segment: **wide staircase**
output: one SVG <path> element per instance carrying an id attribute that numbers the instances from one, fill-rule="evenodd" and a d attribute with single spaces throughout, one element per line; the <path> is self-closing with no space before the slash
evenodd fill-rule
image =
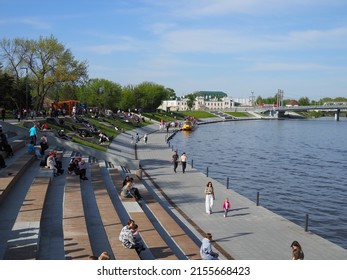
<path id="1" fill-rule="evenodd" d="M 40 161 L 33 156 L 27 154 L 24 142 L 16 148 L 14 157 L 6 160 L 7 168 L 0 169 L 0 259 L 13 260 L 37 259 L 44 260 L 87 260 L 90 255 L 99 256 L 102 252 L 107 251 L 112 259 L 123 260 L 179 260 L 200 259 L 199 246 L 196 242 L 192 232 L 181 224 L 173 213 L 149 188 L 137 175 L 126 168 L 86 155 L 54 147 L 60 154 L 65 172 L 71 159 L 77 156 L 82 157 L 88 163 L 87 174 L 88 180 L 80 180 L 78 176 L 73 176 L 66 173 L 60 176 L 54 177 L 52 171 L 39 166 Z M 118 238 L 120 231 L 130 218 L 134 220 L 139 227 L 140 236 L 146 248 L 138 254 L 135 250 L 124 248 Z M 119 195 L 123 180 L 126 175 L 133 177 L 143 199 L 140 204 L 134 198 L 124 198 Z"/>

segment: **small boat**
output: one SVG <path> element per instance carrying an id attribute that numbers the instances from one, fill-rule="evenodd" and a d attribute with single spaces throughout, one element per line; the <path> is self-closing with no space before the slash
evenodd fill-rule
<path id="1" fill-rule="evenodd" d="M 187 120 L 186 119 L 183 123 L 183 124 L 181 128 L 181 130 L 186 131 L 190 131 L 194 129 L 195 123 L 191 121 Z"/>

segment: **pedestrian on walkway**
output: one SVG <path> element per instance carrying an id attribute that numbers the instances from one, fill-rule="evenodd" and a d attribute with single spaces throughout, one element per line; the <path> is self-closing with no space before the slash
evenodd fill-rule
<path id="1" fill-rule="evenodd" d="M 146 133 L 144 136 L 144 143 L 147 144 L 148 139 L 148 135 Z"/>
<path id="2" fill-rule="evenodd" d="M 176 172 L 178 165 L 179 160 L 179 156 L 177 152 L 178 151 L 174 151 L 174 152 L 172 156 L 172 160 L 174 165 L 174 171 L 176 174 L 177 170 Z"/>
<path id="3" fill-rule="evenodd" d="M 202 259 L 205 260 L 218 260 L 219 258 L 219 257 L 218 253 L 214 252 L 211 245 L 212 235 L 211 233 L 206 233 L 204 238 L 202 240 L 202 244 L 200 248 L 200 254 Z"/>
<path id="4" fill-rule="evenodd" d="M 290 247 L 292 248 L 292 260 L 304 260 L 304 253 L 300 244 L 298 241 L 293 241 Z"/>
<path id="5" fill-rule="evenodd" d="M 185 173 L 187 160 L 188 160 L 187 156 L 185 152 L 183 152 L 180 158 L 180 161 L 182 165 L 182 172 Z"/>
<path id="6" fill-rule="evenodd" d="M 30 140 L 33 141 L 34 146 L 36 145 L 37 135 L 37 126 L 36 124 L 32 124 L 34 125 L 30 128 L 29 132 Z"/>
<path id="7" fill-rule="evenodd" d="M 136 132 L 135 139 L 135 144 L 137 144 L 140 140 L 139 134 L 137 133 Z"/>
<path id="8" fill-rule="evenodd" d="M 214 189 L 212 183 L 213 182 L 208 182 L 204 192 L 205 192 L 205 207 L 207 215 L 212 213 L 213 204 L 215 199 Z"/>
<path id="9" fill-rule="evenodd" d="M 231 203 L 230 203 L 228 198 L 227 198 L 223 201 L 222 208 L 224 212 L 224 216 L 226 219 L 229 210 L 231 209 Z"/>

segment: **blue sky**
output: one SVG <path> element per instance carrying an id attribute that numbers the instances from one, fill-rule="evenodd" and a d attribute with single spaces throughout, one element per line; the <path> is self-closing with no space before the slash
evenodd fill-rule
<path id="1" fill-rule="evenodd" d="M 0 0 L 0 39 L 24 38 L 33 39 L 53 35 L 73 53 L 77 60 L 88 60 L 90 78 L 104 78 L 125 85 L 135 85 L 145 81 L 157 83 L 173 89 L 180 96 L 200 90 L 212 90 L 225 91 L 230 97 L 249 98 L 252 92 L 257 96 L 267 97 L 274 96 L 278 89 L 284 90 L 284 99 L 297 99 L 305 96 L 313 100 L 318 100 L 324 97 L 347 97 L 347 0 L 150 0 L 78 0 L 42 1 Z"/>

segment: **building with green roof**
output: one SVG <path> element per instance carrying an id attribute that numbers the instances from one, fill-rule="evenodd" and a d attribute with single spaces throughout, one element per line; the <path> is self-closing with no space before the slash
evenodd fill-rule
<path id="1" fill-rule="evenodd" d="M 198 96 L 204 97 L 205 100 L 218 99 L 224 98 L 229 96 L 224 92 L 222 91 L 198 91 L 194 93 L 197 97 Z"/>

